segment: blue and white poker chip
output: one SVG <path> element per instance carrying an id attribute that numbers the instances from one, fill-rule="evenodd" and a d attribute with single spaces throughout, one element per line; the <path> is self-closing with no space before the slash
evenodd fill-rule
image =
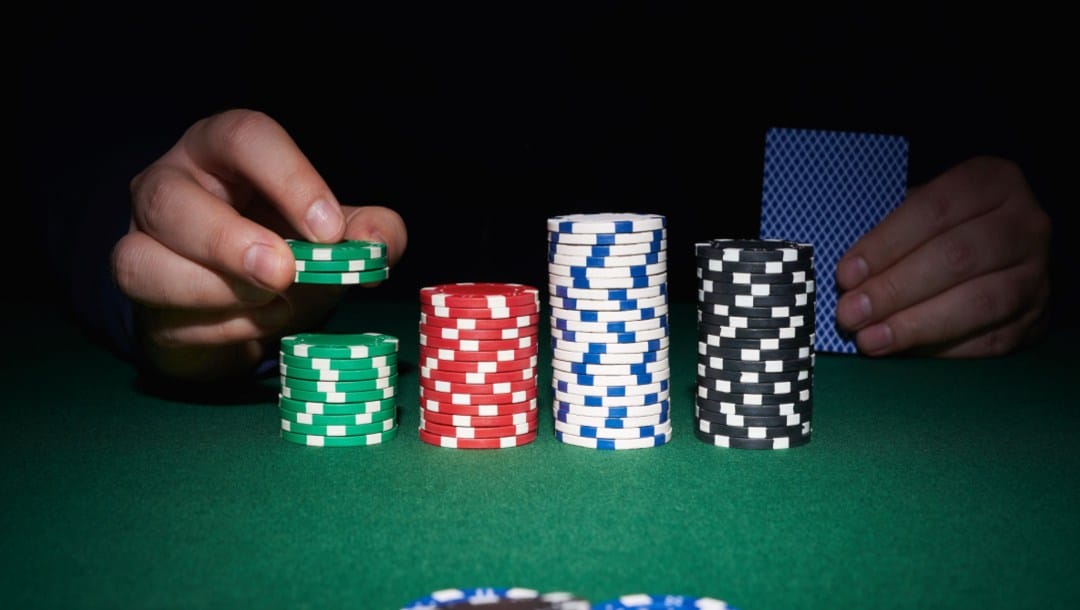
<path id="1" fill-rule="evenodd" d="M 649 318 L 642 320 L 616 321 L 610 322 L 586 322 L 574 320 L 567 320 L 556 318 L 550 318 L 552 328 L 558 330 L 597 333 L 621 333 L 655 329 L 668 326 L 668 319 L 665 315 L 654 318 Z"/>
<path id="2" fill-rule="evenodd" d="M 633 594 L 621 596 L 619 598 L 598 603 L 592 606 L 592 610 L 732 610 L 736 609 L 720 599 L 701 597 L 695 597 L 680 595 L 661 595 Z"/>
<path id="3" fill-rule="evenodd" d="M 609 245 L 597 245 L 575 244 L 552 242 L 548 245 L 548 256 L 557 255 L 588 257 L 616 257 L 658 253 L 667 250 L 667 239 L 653 239 L 655 240 L 636 243 L 628 243 Z"/>
<path id="4" fill-rule="evenodd" d="M 665 250 L 649 253 L 614 256 L 584 256 L 549 252 L 548 261 L 550 263 L 580 268 L 622 268 L 656 264 L 667 261 L 667 254 Z"/>
<path id="5" fill-rule="evenodd" d="M 409 602 L 400 610 L 434 610 L 440 608 L 456 608 L 473 607 L 482 608 L 510 601 L 534 600 L 550 602 L 553 608 L 561 610 L 590 610 L 590 603 L 565 592 L 543 593 L 533 589 L 521 588 L 473 588 L 469 589 L 448 589 L 436 591 L 428 595 Z"/>
<path id="6" fill-rule="evenodd" d="M 666 293 L 657 296 L 629 299 L 590 299 L 568 298 L 550 295 L 548 300 L 551 307 L 569 310 L 608 311 L 617 311 L 634 310 L 667 305 L 668 301 Z"/>
<path id="7" fill-rule="evenodd" d="M 652 275 L 632 275 L 624 277 L 611 277 L 585 278 L 565 276 L 549 273 L 549 284 L 582 289 L 634 289 L 661 285 L 667 283 L 667 273 L 663 272 Z"/>
<path id="8" fill-rule="evenodd" d="M 580 233 L 548 232 L 549 247 L 553 244 L 588 245 L 619 245 L 657 242 L 666 240 L 667 236 L 666 228 L 660 230 L 624 233 Z"/>
<path id="9" fill-rule="evenodd" d="M 621 301 L 654 297 L 667 294 L 667 285 L 663 284 L 634 289 L 621 289 L 617 288 L 607 289 L 588 289 L 559 286 L 550 283 L 548 287 L 550 295 L 561 298 L 568 298 L 599 301 L 606 300 L 617 300 Z"/>
<path id="10" fill-rule="evenodd" d="M 622 310 L 599 311 L 595 310 L 568 309 L 552 306 L 550 312 L 550 317 L 557 320 L 563 320 L 587 322 L 608 322 L 633 321 L 654 318 L 667 315 L 669 308 L 667 304 L 651 307 Z"/>
<path id="11" fill-rule="evenodd" d="M 581 213 L 555 216 L 547 219 L 547 228 L 549 232 L 563 234 L 569 233 L 578 234 L 637 233 L 641 232 L 661 230 L 666 227 L 666 217 L 660 214 L 642 213 Z"/>

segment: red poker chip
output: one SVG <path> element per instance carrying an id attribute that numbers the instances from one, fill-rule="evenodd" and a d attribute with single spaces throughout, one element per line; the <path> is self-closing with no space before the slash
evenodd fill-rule
<path id="1" fill-rule="evenodd" d="M 523 315 L 511 318 L 456 318 L 431 315 L 421 312 L 420 323 L 438 327 L 466 330 L 499 330 L 511 328 L 520 328 L 538 325 L 540 317 L 538 313 Z"/>
<path id="2" fill-rule="evenodd" d="M 421 303 L 420 313 L 432 316 L 455 318 L 494 319 L 505 319 L 536 314 L 539 312 L 539 305 L 530 304 L 528 305 L 492 308 L 480 307 L 475 308 L 461 307 L 438 307 Z"/>
<path id="3" fill-rule="evenodd" d="M 419 394 L 422 400 L 433 400 L 444 404 L 467 405 L 497 405 L 522 402 L 537 398 L 537 387 L 517 391 L 497 394 L 475 394 L 442 392 L 425 388 L 422 384 L 419 388 Z"/>
<path id="4" fill-rule="evenodd" d="M 537 402 L 535 398 L 524 402 L 493 405 L 460 405 L 422 398 L 419 402 L 425 413 L 432 412 L 450 415 L 480 416 L 486 417 L 514 415 L 537 410 Z"/>
<path id="5" fill-rule="evenodd" d="M 431 337 L 421 332 L 419 339 L 420 345 L 440 349 L 449 349 L 457 351 L 496 351 L 531 348 L 538 346 L 536 334 L 515 339 L 495 340 L 447 339 Z"/>
<path id="6" fill-rule="evenodd" d="M 535 287 L 514 283 L 450 283 L 420 288 L 420 303 L 441 307 L 489 308 L 512 307 L 539 304 L 539 290 Z"/>
<path id="7" fill-rule="evenodd" d="M 538 345 L 527 348 L 493 351 L 462 351 L 450 349 L 442 349 L 420 346 L 419 351 L 420 358 L 435 358 L 440 360 L 482 362 L 498 362 L 525 359 L 538 355 Z"/>
<path id="8" fill-rule="evenodd" d="M 479 438 L 475 439 L 454 437 L 438 435 L 420 428 L 419 435 L 421 440 L 429 444 L 441 447 L 463 449 L 498 449 L 522 446 L 534 442 L 537 436 L 535 431 L 522 435 L 497 438 Z"/>
<path id="9" fill-rule="evenodd" d="M 474 373 L 450 371 L 420 367 L 420 379 L 426 378 L 436 381 L 442 381 L 460 384 L 488 384 L 523 381 L 536 379 L 536 370 L 532 367 L 527 367 L 522 369 L 502 372 L 482 373 Z"/>
<path id="10" fill-rule="evenodd" d="M 421 419 L 420 430 L 426 430 L 437 435 L 459 438 L 495 438 L 517 436 L 536 432 L 538 428 L 538 421 L 524 423 L 516 425 L 493 427 L 462 427 L 441 425 Z"/>
<path id="11" fill-rule="evenodd" d="M 432 338 L 460 340 L 479 340 L 483 341 L 517 339 L 524 337 L 537 335 L 539 328 L 537 324 L 521 327 L 514 327 L 499 329 L 462 329 L 446 327 L 441 327 L 429 324 L 420 324 L 419 328 L 420 334 Z"/>
<path id="12" fill-rule="evenodd" d="M 456 394 L 483 394 L 496 395 L 523 391 L 537 388 L 537 381 L 535 377 L 527 380 L 508 382 L 477 384 L 433 380 L 421 375 L 418 382 L 421 387 L 435 391 Z"/>
<path id="13" fill-rule="evenodd" d="M 421 367 L 452 372 L 479 373 L 504 372 L 537 367 L 538 357 L 534 355 L 529 357 L 515 360 L 495 361 L 458 361 L 441 359 L 436 357 L 423 357 L 419 363 Z"/>
<path id="14" fill-rule="evenodd" d="M 535 408 L 523 412 L 504 415 L 482 416 L 460 415 L 421 409 L 421 419 L 426 422 L 449 426 L 480 428 L 510 426 L 532 422 L 538 422 L 539 410 Z"/>

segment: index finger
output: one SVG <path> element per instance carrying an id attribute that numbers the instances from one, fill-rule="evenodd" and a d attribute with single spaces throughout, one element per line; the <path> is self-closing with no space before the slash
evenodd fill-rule
<path id="1" fill-rule="evenodd" d="M 286 221 L 306 239 L 315 242 L 336 242 L 342 239 L 346 227 L 341 207 L 328 186 L 284 128 L 272 118 L 262 112 L 241 109 L 226 111 L 203 120 L 192 127 L 194 137 L 186 139 L 184 150 L 199 168 L 222 178 L 227 182 L 248 183 L 277 208 Z"/>
<path id="2" fill-rule="evenodd" d="M 922 244 L 952 228 L 1002 205 L 1007 197 L 1007 186 L 999 178 L 1007 161 L 985 157 L 980 157 L 963 162 L 922 186 L 912 191 L 906 199 L 877 225 L 857 240 L 838 262 L 836 276 L 839 287 L 844 290 L 851 290 L 868 278 L 880 273 L 918 248 Z"/>

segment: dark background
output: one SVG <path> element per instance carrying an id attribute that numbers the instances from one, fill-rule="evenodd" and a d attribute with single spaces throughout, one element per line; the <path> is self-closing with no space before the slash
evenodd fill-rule
<path id="1" fill-rule="evenodd" d="M 657 212 L 669 216 L 669 284 L 675 298 L 693 298 L 692 243 L 707 238 L 754 236 L 758 227 L 765 131 L 770 125 L 904 134 L 911 142 L 909 183 L 916 184 L 975 154 L 998 154 L 1019 161 L 1044 205 L 1057 217 L 1055 272 L 1071 278 L 1075 257 L 1063 242 L 1073 230 L 1062 215 L 1073 194 L 1064 190 L 1065 162 L 1059 144 L 1075 113 L 1063 87 L 1075 74 L 1061 15 L 1042 13 L 1030 5 L 973 11 L 916 5 L 873 10 L 700 4 L 603 2 L 570 4 L 390 3 L 330 13 L 313 6 L 286 5 L 288 11 L 164 4 L 152 14 L 87 12 L 42 14 L 22 22 L 30 42 L 17 53 L 20 110 L 13 120 L 21 172 L 14 239 L 31 249 L 50 244 L 60 264 L 53 272 L 54 299 L 65 299 L 72 268 L 79 278 L 104 270 L 109 248 L 125 225 L 128 180 L 167 149 L 193 121 L 217 111 L 240 106 L 266 111 L 289 130 L 344 203 L 393 206 L 407 221 L 411 240 L 404 259 L 380 288 L 350 293 L 363 298 L 410 296 L 422 285 L 458 281 L 515 281 L 546 286 L 545 219 L 554 214 L 599 211 Z M 1070 299 L 1075 290 L 1067 281 L 1059 293 Z"/>

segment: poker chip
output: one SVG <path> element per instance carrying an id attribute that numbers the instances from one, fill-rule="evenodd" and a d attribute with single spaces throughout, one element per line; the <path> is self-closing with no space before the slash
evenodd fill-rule
<path id="1" fill-rule="evenodd" d="M 549 261 L 553 255 L 561 255 L 583 257 L 620 257 L 644 254 L 658 253 L 667 249 L 667 239 L 609 245 L 583 245 L 555 242 L 549 242 L 548 251 Z"/>
<path id="2" fill-rule="evenodd" d="M 640 320 L 600 322 L 591 322 L 559 319 L 551 317 L 551 330 L 584 332 L 589 333 L 622 333 L 644 331 L 670 327 L 667 314 L 653 318 L 648 318 Z"/>
<path id="3" fill-rule="evenodd" d="M 580 277 L 566 276 L 559 274 L 549 273 L 548 280 L 551 284 L 573 288 L 592 289 L 612 289 L 616 288 L 627 289 L 641 288 L 662 285 L 667 283 L 667 273 L 629 275 L 622 277 Z"/>
<path id="4" fill-rule="evenodd" d="M 606 419 L 621 419 L 658 416 L 667 416 L 670 409 L 670 403 L 667 399 L 654 403 L 634 405 L 610 406 L 599 406 L 587 405 L 556 399 L 553 403 L 553 413 L 557 419 L 562 415 L 570 415 Z M 604 427 L 618 427 L 616 424 L 606 423 Z"/>
<path id="5" fill-rule="evenodd" d="M 604 246 L 644 243 L 655 243 L 666 241 L 667 237 L 666 229 L 659 229 L 651 231 L 644 231 L 625 233 L 573 233 L 548 230 L 548 244 L 558 244 Z"/>
<path id="6" fill-rule="evenodd" d="M 537 313 L 509 318 L 464 318 L 444 317 L 436 315 L 427 315 L 421 311 L 420 324 L 446 328 L 465 330 L 500 330 L 516 328 L 524 328 L 534 326 L 539 323 L 539 314 Z"/>
<path id="7" fill-rule="evenodd" d="M 480 416 L 487 417 L 512 415 L 536 410 L 538 404 L 535 398 L 519 403 L 508 403 L 465 405 L 441 402 L 437 400 L 421 398 L 419 402 L 420 408 L 426 412 L 434 412 L 452 415 Z"/>
<path id="8" fill-rule="evenodd" d="M 591 299 L 549 296 L 549 306 L 561 309 L 595 311 L 620 311 L 641 309 L 667 305 L 667 294 L 661 294 L 656 296 L 622 299 Z"/>
<path id="9" fill-rule="evenodd" d="M 584 289 L 548 284 L 549 294 L 554 297 L 579 299 L 595 301 L 614 300 L 622 301 L 655 297 L 667 294 L 667 284 L 633 289 Z"/>
<path id="10" fill-rule="evenodd" d="M 524 412 L 506 415 L 482 416 L 459 415 L 423 410 L 421 414 L 423 421 L 442 425 L 469 428 L 477 428 L 514 426 L 526 423 L 535 423 L 538 419 L 538 410 L 534 408 Z"/>
<path id="11" fill-rule="evenodd" d="M 397 353 L 365 358 L 348 359 L 334 358 L 318 358 L 294 356 L 287 353 L 280 353 L 280 363 L 286 366 L 324 371 L 357 371 L 375 369 L 383 369 L 389 367 L 396 367 L 398 360 Z"/>
<path id="12" fill-rule="evenodd" d="M 584 407 L 616 407 L 643 406 L 670 400 L 670 391 L 666 389 L 651 393 L 641 394 L 610 396 L 587 395 L 565 392 L 553 387 L 552 395 L 556 401 Z"/>
<path id="13" fill-rule="evenodd" d="M 395 426 L 386 431 L 363 435 L 343 436 L 330 436 L 296 433 L 282 429 L 280 433 L 282 438 L 289 442 L 302 445 L 317 447 L 352 447 L 376 445 L 384 443 L 393 439 L 399 429 Z"/>
<path id="14" fill-rule="evenodd" d="M 536 306 L 539 302 L 539 290 L 531 286 L 509 283 L 454 283 L 423 287 L 419 292 L 421 303 L 437 307 L 468 308 L 472 309 L 479 308 L 498 309 L 523 306 Z"/>
<path id="15" fill-rule="evenodd" d="M 420 440 L 426 443 L 440 447 L 462 449 L 502 449 L 520 447 L 532 443 L 537 437 L 536 430 L 525 434 L 490 438 L 461 438 L 436 434 L 421 427 L 419 433 Z"/>
<path id="16" fill-rule="evenodd" d="M 398 339 L 392 335 L 370 332 L 366 333 L 344 334 L 304 333 L 286 336 L 281 339 L 281 354 L 310 358 L 360 359 L 396 353 L 398 349 Z"/>
<path id="17" fill-rule="evenodd" d="M 395 418 L 397 413 L 397 408 L 390 408 L 382 410 L 360 413 L 354 413 L 339 415 L 318 415 L 302 412 L 293 411 L 279 406 L 279 413 L 280 417 L 294 423 L 321 426 L 349 425 L 356 426 L 389 420 Z"/>
<path id="18" fill-rule="evenodd" d="M 420 338 L 420 345 L 440 349 L 447 349 L 459 351 L 497 351 L 521 349 L 536 347 L 537 343 L 536 334 L 514 339 L 481 340 L 475 339 L 449 339 L 438 337 L 430 337 L 425 334 L 421 333 Z"/>
<path id="19" fill-rule="evenodd" d="M 566 433 L 555 429 L 555 436 L 557 440 L 565 444 L 600 450 L 625 450 L 658 447 L 670 441 L 671 437 L 671 430 L 651 436 L 636 438 L 621 438 L 617 439 L 603 438 L 591 438 Z"/>
<path id="20" fill-rule="evenodd" d="M 463 384 L 489 384 L 520 381 L 535 379 L 535 368 L 527 367 L 517 370 L 490 373 L 478 372 L 474 373 L 449 371 L 424 367 L 420 367 L 420 378 L 435 381 L 445 381 Z"/>
<path id="21" fill-rule="evenodd" d="M 332 393 L 368 391 L 387 388 L 397 384 L 397 375 L 393 374 L 389 376 L 365 380 L 342 381 L 312 380 L 293 377 L 283 374 L 279 378 L 280 385 L 291 389 Z"/>
<path id="22" fill-rule="evenodd" d="M 299 260 L 312 261 L 329 261 L 383 259 L 387 258 L 387 249 L 385 244 L 377 242 L 357 240 L 348 240 L 332 244 L 322 244 L 293 239 L 285 239 L 291 249 L 295 258 Z"/>
<path id="23" fill-rule="evenodd" d="M 396 426 L 396 422 L 390 418 L 365 424 L 350 425 L 346 424 L 313 424 L 299 423 L 287 418 L 281 418 L 281 430 L 292 432 L 299 434 L 337 437 L 348 436 L 361 436 L 384 432 L 388 432 Z"/>
<path id="24" fill-rule="evenodd" d="M 651 351 L 618 353 L 591 353 L 580 351 L 573 351 L 554 347 L 552 351 L 552 358 L 571 363 L 602 365 L 637 365 L 651 363 L 657 363 L 666 364 L 669 351 L 667 347 Z"/>
<path id="25" fill-rule="evenodd" d="M 294 283 L 341 285 L 356 285 L 380 282 L 389 278 L 389 266 L 365 271 L 343 272 L 317 272 L 297 271 L 294 275 Z"/>
<path id="26" fill-rule="evenodd" d="M 555 358 L 551 362 L 554 371 L 562 371 L 578 375 L 611 376 L 643 375 L 671 369 L 668 361 L 663 360 L 633 364 L 594 364 L 571 361 Z"/>
<path id="27" fill-rule="evenodd" d="M 713 259 L 735 262 L 780 262 L 802 260 L 813 260 L 813 245 L 793 241 L 773 239 L 733 239 L 721 238 L 714 239 L 709 242 L 695 244 L 695 253 L 698 258 Z"/>
<path id="28" fill-rule="evenodd" d="M 666 217 L 658 214 L 614 213 L 587 213 L 554 216 L 547 220 L 547 228 L 549 233 L 561 235 L 582 233 L 589 234 L 604 234 L 637 233 L 660 230 L 666 228 Z"/>
<path id="29" fill-rule="evenodd" d="M 680 595 L 671 595 L 631 594 L 593 604 L 592 610 L 737 610 L 722 600 L 713 598 Z"/>
<path id="30" fill-rule="evenodd" d="M 551 349 L 592 354 L 623 354 L 653 352 L 668 348 L 670 343 L 669 337 L 665 335 L 659 338 L 641 341 L 628 342 L 616 341 L 607 342 L 603 341 L 587 342 L 560 339 L 555 337 L 550 338 Z"/>
<path id="31" fill-rule="evenodd" d="M 425 357 L 421 359 L 420 364 L 422 368 L 454 372 L 473 373 L 491 373 L 523 370 L 527 368 L 534 368 L 537 364 L 537 357 L 535 354 L 526 358 L 511 360 L 490 361 L 486 360 L 448 360 L 435 357 Z"/>
<path id="32" fill-rule="evenodd" d="M 435 610 L 441 608 L 457 608 L 463 610 L 467 608 L 482 608 L 486 610 L 510 609 L 517 610 L 591 610 L 590 602 L 567 592 L 556 592 L 542 593 L 533 589 L 512 587 L 508 588 L 485 587 L 465 589 L 447 589 L 436 591 L 406 603 L 400 610 Z"/>
<path id="33" fill-rule="evenodd" d="M 600 279 L 634 278 L 662 274 L 666 274 L 667 267 L 666 260 L 651 264 L 622 267 L 614 266 L 579 266 L 563 265 L 555 263 L 548 263 L 548 270 L 550 279 L 560 277 L 591 280 Z"/>
<path id="34" fill-rule="evenodd" d="M 421 304 L 420 312 L 429 316 L 458 319 L 465 318 L 490 319 L 498 319 L 515 318 L 532 315 L 538 313 L 538 305 L 534 304 L 498 307 L 456 307 Z"/>
<path id="35" fill-rule="evenodd" d="M 656 318 L 668 315 L 668 305 L 659 305 L 654 307 L 649 307 L 625 309 L 599 310 L 577 309 L 566 309 L 554 306 L 550 310 L 550 315 L 553 320 L 561 320 L 598 323 L 605 322 L 624 322 Z"/>
<path id="36" fill-rule="evenodd" d="M 583 256 L 549 251 L 548 263 L 570 267 L 587 268 L 591 267 L 600 268 L 621 268 L 647 266 L 667 261 L 666 250 L 657 252 L 611 256 Z"/>
<path id="37" fill-rule="evenodd" d="M 720 447 L 743 449 L 779 449 L 807 444 L 812 434 L 812 400 L 815 333 L 815 285 L 812 245 L 782 240 L 746 240 L 716 239 L 695 245 L 697 285 L 697 370 L 695 398 L 695 436 L 703 442 Z"/>
<path id="38" fill-rule="evenodd" d="M 429 338 L 464 340 L 481 340 L 485 341 L 517 339 L 538 334 L 538 325 L 532 325 L 521 327 L 516 326 L 508 328 L 496 329 L 467 329 L 443 327 L 422 323 L 419 329 L 422 334 Z"/>
<path id="39" fill-rule="evenodd" d="M 605 439 L 640 439 L 665 434 L 670 435 L 672 429 L 670 420 L 653 425 L 616 427 L 612 428 L 601 426 L 589 426 L 571 423 L 555 418 L 554 427 L 556 431 L 566 434 L 584 438 Z"/>
<path id="40" fill-rule="evenodd" d="M 390 398 L 362 402 L 330 403 L 319 401 L 306 401 L 293 399 L 279 394 L 278 399 L 279 408 L 299 413 L 303 413 L 315 415 L 343 415 L 375 413 L 396 409 L 396 398 Z"/>
<path id="41" fill-rule="evenodd" d="M 396 374 L 397 368 L 391 366 L 362 369 L 342 370 L 323 370 L 305 367 L 291 366 L 281 361 L 278 371 L 280 375 L 297 379 L 324 381 L 359 381 L 389 377 Z"/>
<path id="42" fill-rule="evenodd" d="M 637 428 L 645 426 L 656 426 L 669 421 L 669 414 L 666 409 L 662 410 L 657 414 L 644 416 L 602 417 L 583 415 L 577 413 L 555 409 L 553 413 L 556 421 L 565 423 L 604 429 Z"/>
<path id="43" fill-rule="evenodd" d="M 388 262 L 385 257 L 376 258 L 343 260 L 311 260 L 295 259 L 295 268 L 296 272 L 354 272 L 379 270 L 388 266 Z"/>

